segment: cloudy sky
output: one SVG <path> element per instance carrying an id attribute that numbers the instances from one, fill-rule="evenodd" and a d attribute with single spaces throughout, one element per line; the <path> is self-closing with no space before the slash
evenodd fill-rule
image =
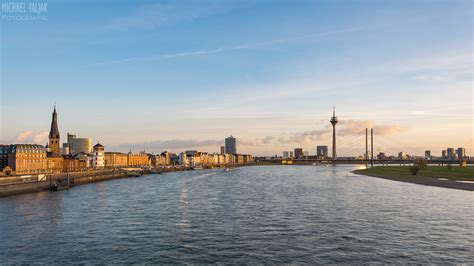
<path id="1" fill-rule="evenodd" d="M 364 151 L 365 127 L 375 127 L 375 150 L 393 154 L 402 151 L 412 154 L 422 154 L 425 149 L 431 149 L 436 156 L 447 147 L 466 147 L 468 154 L 473 155 L 473 1 L 317 1 L 313 0 L 279 1 L 97 1 L 47 1 L 46 19 L 16 20 L 4 16 L 13 14 L 2 10 L 1 33 L 1 123 L 0 141 L 4 143 L 46 142 L 54 101 L 59 114 L 59 127 L 63 138 L 69 132 L 101 142 L 110 150 L 124 151 L 145 149 L 149 151 L 196 149 L 216 152 L 226 136 L 233 135 L 238 138 L 238 152 L 271 155 L 300 146 L 313 154 L 317 145 L 330 145 L 331 137 L 329 119 L 334 105 L 340 121 L 338 125 L 338 155 L 361 155 Z"/>

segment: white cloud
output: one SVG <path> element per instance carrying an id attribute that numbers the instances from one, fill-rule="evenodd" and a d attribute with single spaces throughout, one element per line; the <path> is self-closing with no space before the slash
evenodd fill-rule
<path id="1" fill-rule="evenodd" d="M 20 132 L 15 138 L 15 142 L 18 143 L 31 143 L 44 145 L 48 140 L 48 131 L 36 132 L 31 130 L 27 130 L 27 131 Z"/>

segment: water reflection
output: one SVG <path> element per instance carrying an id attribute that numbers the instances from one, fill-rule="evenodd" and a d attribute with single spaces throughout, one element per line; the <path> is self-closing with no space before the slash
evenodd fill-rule
<path id="1" fill-rule="evenodd" d="M 179 208 L 181 211 L 180 224 L 179 222 L 178 226 L 182 231 L 187 231 L 188 227 L 189 229 L 190 219 L 188 209 L 188 191 L 187 184 L 183 183 L 181 187 L 180 193 Z"/>

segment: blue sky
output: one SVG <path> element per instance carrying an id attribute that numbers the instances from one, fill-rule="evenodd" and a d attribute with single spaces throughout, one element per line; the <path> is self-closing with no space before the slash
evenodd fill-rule
<path id="1" fill-rule="evenodd" d="M 464 146 L 472 155 L 473 135 L 472 87 L 473 1 L 299 1 L 47 1 L 47 20 L 20 21 L 1 19 L 1 74 L 2 128 L 0 139 L 4 142 L 42 142 L 49 127 L 52 106 L 56 101 L 59 114 L 60 130 L 63 136 L 68 132 L 100 141 L 112 150 L 145 149 L 157 152 L 164 149 L 177 150 L 192 148 L 216 152 L 226 136 L 232 134 L 239 139 L 239 151 L 257 154 L 274 154 L 300 146 L 313 153 L 316 145 L 329 144 L 327 121 L 335 104 L 340 121 L 340 154 L 357 155 L 363 153 L 361 130 L 374 125 L 380 141 L 376 143 L 376 150 L 394 153 L 402 150 L 420 155 L 424 149 L 432 149 L 436 155 L 443 148 Z"/>

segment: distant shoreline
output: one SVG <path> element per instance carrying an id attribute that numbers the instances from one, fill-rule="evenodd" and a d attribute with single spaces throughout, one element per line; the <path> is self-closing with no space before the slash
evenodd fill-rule
<path id="1" fill-rule="evenodd" d="M 379 178 L 395 181 L 415 184 L 428 186 L 432 186 L 453 189 L 469 191 L 474 191 L 474 183 L 465 183 L 456 181 L 452 178 L 440 177 L 436 177 L 422 176 L 418 175 L 416 176 L 409 174 L 400 174 L 398 177 L 395 173 L 379 171 L 376 172 L 370 169 L 374 169 L 375 168 L 369 168 L 367 169 L 355 170 L 351 172 L 358 175 L 362 175 Z"/>

